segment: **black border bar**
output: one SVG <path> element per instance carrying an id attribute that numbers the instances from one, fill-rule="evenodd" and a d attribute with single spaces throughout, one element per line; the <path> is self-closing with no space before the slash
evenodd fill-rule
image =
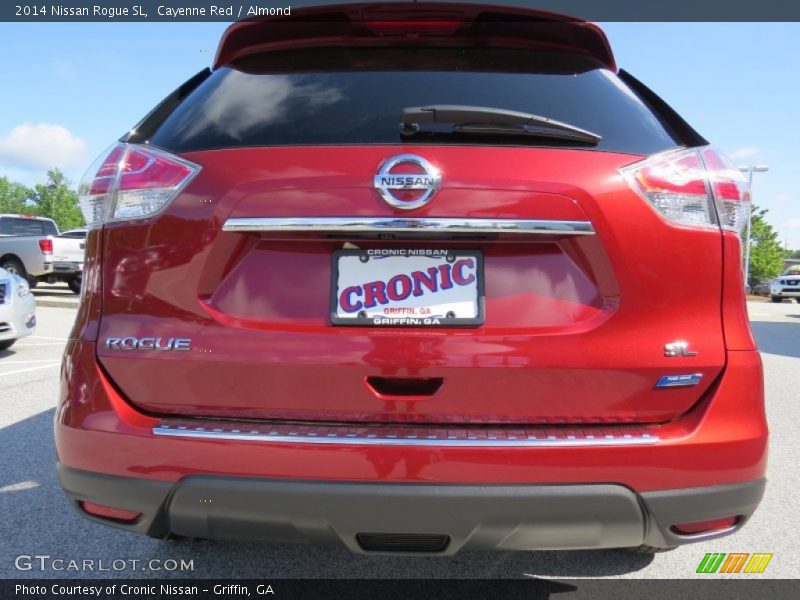
<path id="1" fill-rule="evenodd" d="M 346 0 L 214 0 L 5 0 L 0 3 L 0 21 L 13 22 L 230 22 L 245 18 L 250 7 L 265 9 L 290 9 L 290 14 L 303 7 L 354 3 Z M 529 8 L 569 15 L 592 21 L 651 22 L 749 22 L 800 21 L 800 3 L 795 0 L 673 0 L 662 2 L 635 0 L 473 0 L 478 3 Z M 188 9 L 202 8 L 205 14 L 177 16 L 165 9 Z M 435 0 L 439 2 L 459 2 L 465 0 Z M 409 2 L 412 0 L 383 0 L 390 2 Z"/>
<path id="2" fill-rule="evenodd" d="M 4 580 L 0 581 L 0 598 L 37 598 L 43 600 L 82 600 L 89 597 L 116 600 L 143 598 L 150 600 L 179 598 L 185 600 L 221 598 L 306 599 L 336 598 L 350 600 L 451 600 L 541 600 L 668 599 L 695 600 L 717 598 L 729 600 L 748 600 L 765 597 L 775 600 L 798 597 L 800 586 L 797 580 L 747 579 L 743 578 L 717 579 L 701 579 L 553 580 L 535 578 L 482 580 L 468 579 L 364 579 L 360 580 L 330 579 L 298 580 L 272 579 L 267 574 L 263 580 L 196 580 L 96 579 Z M 124 586 L 143 588 L 149 592 L 134 595 L 122 592 Z M 18 586 L 41 589 L 44 593 L 20 593 Z M 82 587 L 102 590 L 99 595 L 88 590 L 80 593 Z M 68 593 L 73 588 L 77 593 Z"/>

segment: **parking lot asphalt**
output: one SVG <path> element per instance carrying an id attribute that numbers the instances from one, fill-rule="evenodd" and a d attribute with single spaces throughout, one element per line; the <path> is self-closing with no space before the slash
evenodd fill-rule
<path id="1" fill-rule="evenodd" d="M 53 307 L 77 309 L 79 301 L 79 295 L 74 293 L 68 288 L 66 283 L 53 283 L 55 284 L 40 283 L 34 288 L 33 292 L 36 298 L 38 307 Z"/>
<path id="2" fill-rule="evenodd" d="M 44 307 L 38 309 L 38 332 L 0 354 L 0 527 L 0 577 L 122 577 L 371 578 L 515 578 L 528 576 L 563 579 L 587 577 L 678 578 L 696 577 L 696 567 L 706 552 L 770 552 L 775 554 L 763 577 L 795 578 L 800 576 L 800 542 L 796 534 L 800 527 L 800 513 L 796 509 L 800 487 L 796 459 L 800 445 L 796 430 L 800 417 L 797 389 L 800 382 L 800 304 L 784 304 L 748 303 L 748 307 L 764 361 L 771 442 L 767 489 L 764 501 L 748 525 L 739 533 L 722 539 L 688 546 L 653 557 L 614 551 L 532 552 L 463 552 L 451 557 L 385 557 L 353 555 L 342 549 L 322 549 L 304 546 L 199 541 L 189 542 L 163 542 L 95 525 L 79 517 L 62 496 L 54 474 L 55 458 L 52 435 L 53 410 L 58 393 L 58 365 L 75 313 L 73 309 Z M 39 569 L 35 559 L 31 570 L 18 571 L 14 564 L 18 556 L 48 555 L 51 560 L 77 561 L 92 560 L 93 571 Z M 166 570 L 173 566 L 167 559 L 192 561 L 192 571 Z M 114 571 L 114 560 L 126 561 L 124 569 Z M 30 563 L 23 558 L 20 567 Z"/>

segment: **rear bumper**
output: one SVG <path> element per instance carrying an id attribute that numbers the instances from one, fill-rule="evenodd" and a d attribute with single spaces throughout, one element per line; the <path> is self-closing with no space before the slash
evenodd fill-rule
<path id="1" fill-rule="evenodd" d="M 669 546 L 706 538 L 675 536 L 670 525 L 742 515 L 741 527 L 760 500 L 766 466 L 767 438 L 761 363 L 757 351 L 728 352 L 727 369 L 704 400 L 677 420 L 654 428 L 658 441 L 644 445 L 598 444 L 547 446 L 506 443 L 502 445 L 419 443 L 409 445 L 359 444 L 341 440 L 331 444 L 256 436 L 252 440 L 165 436 L 154 432 L 161 420 L 138 412 L 123 399 L 98 368 L 92 343 L 73 341 L 68 344 L 62 376 L 62 396 L 55 415 L 56 446 L 63 487 L 70 498 L 143 513 L 140 521 L 122 528 L 152 535 L 176 534 L 195 537 L 285 540 L 342 543 L 358 552 L 357 533 L 411 533 L 449 536 L 448 553 L 463 548 L 598 548 L 640 545 Z"/>
<path id="2" fill-rule="evenodd" d="M 48 276 L 57 279 L 71 279 L 82 274 L 84 262 L 60 261 L 58 262 L 51 262 L 45 263 L 45 273 L 39 275 L 41 276 Z"/>
<path id="3" fill-rule="evenodd" d="M 630 547 L 639 545 L 674 546 L 730 533 L 741 527 L 755 509 L 763 494 L 764 479 L 740 484 L 636 494 L 625 486 L 606 484 L 566 485 L 463 485 L 352 483 L 321 481 L 291 481 L 192 475 L 175 484 L 84 472 L 59 465 L 59 477 L 66 494 L 79 510 L 80 500 L 142 512 L 142 516 L 134 524 L 115 524 L 86 514 L 89 518 L 125 529 L 154 536 L 177 535 L 200 538 L 311 543 L 330 546 L 342 544 L 352 551 L 429 552 L 452 554 L 461 549 L 494 550 L 573 549 Z M 705 520 L 738 514 L 744 518 L 732 530 L 696 536 L 680 536 L 669 530 L 671 525 Z"/>
<path id="4" fill-rule="evenodd" d="M 795 298 L 800 297 L 800 288 L 791 288 L 781 287 L 783 288 L 772 289 L 771 292 L 772 296 L 788 298 Z"/>

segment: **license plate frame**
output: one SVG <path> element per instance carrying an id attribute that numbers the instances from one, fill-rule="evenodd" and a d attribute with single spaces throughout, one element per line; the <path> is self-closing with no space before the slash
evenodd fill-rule
<path id="1" fill-rule="evenodd" d="M 485 323 L 485 280 L 483 252 L 479 250 L 467 249 L 410 248 L 344 249 L 334 251 L 331 256 L 331 283 L 329 295 L 330 323 L 336 326 L 372 327 L 378 329 L 402 327 L 430 328 L 453 327 L 479 327 Z M 411 271 L 414 258 L 421 261 L 432 260 L 427 264 L 438 267 L 448 262 L 452 267 L 461 259 L 474 259 L 474 285 L 464 285 L 460 287 L 474 288 L 475 294 L 473 316 L 442 316 L 435 313 L 428 315 L 396 315 L 344 317 L 340 315 L 339 307 L 340 285 L 340 260 L 344 257 L 358 257 L 362 263 L 367 256 L 367 261 L 386 259 L 387 271 L 391 272 L 390 264 L 409 263 L 405 271 Z M 395 309 L 419 308 L 394 305 Z M 470 268 L 466 262 L 460 269 L 460 273 L 464 273 L 464 268 Z M 437 293 L 444 292 L 439 287 L 440 279 L 437 279 Z M 408 254 L 384 254 L 405 252 Z"/>

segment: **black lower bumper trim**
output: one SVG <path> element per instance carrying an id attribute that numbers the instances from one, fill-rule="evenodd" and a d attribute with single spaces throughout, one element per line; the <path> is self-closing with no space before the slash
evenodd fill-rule
<path id="1" fill-rule="evenodd" d="M 448 535 L 434 534 L 384 533 L 358 533 L 355 538 L 359 545 L 364 551 L 371 552 L 412 553 L 439 553 L 445 551 L 451 540 Z"/>
<path id="2" fill-rule="evenodd" d="M 647 545 L 672 546 L 710 537 L 679 536 L 670 531 L 670 525 L 735 515 L 743 515 L 742 523 L 753 513 L 763 493 L 764 480 L 731 485 L 636 494 L 625 486 L 609 484 L 505 485 L 407 484 L 270 480 L 213 476 L 190 476 L 174 484 L 149 480 L 90 473 L 59 465 L 59 479 L 68 497 L 77 506 L 82 500 L 143 513 L 141 518 L 132 524 L 113 523 L 84 513 L 88 518 L 123 529 L 153 536 L 177 535 L 200 538 L 314 543 L 320 545 L 343 544 L 354 552 L 422 552 L 451 554 L 461 549 L 510 550 L 611 548 Z"/>

